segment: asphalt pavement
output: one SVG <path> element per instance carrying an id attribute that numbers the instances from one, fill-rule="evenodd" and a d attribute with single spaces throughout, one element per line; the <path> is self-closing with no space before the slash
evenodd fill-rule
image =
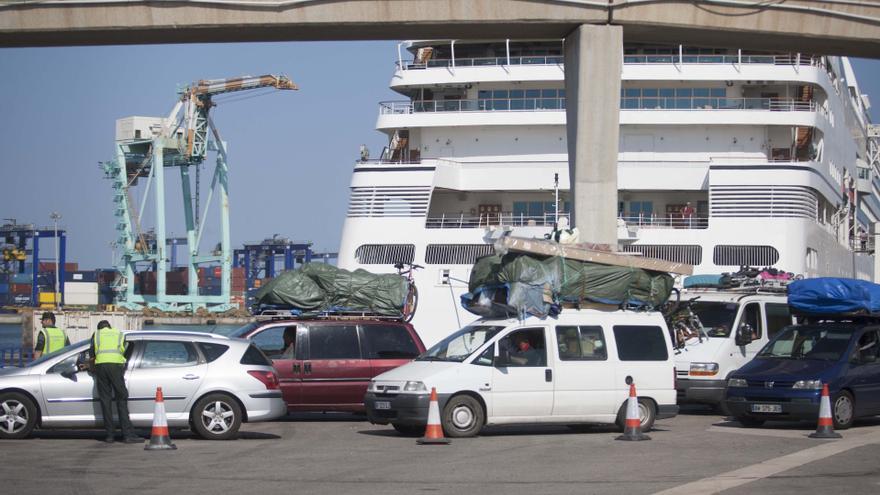
<path id="1" fill-rule="evenodd" d="M 698 409 L 657 423 L 649 442 L 617 442 L 614 428 L 594 427 L 576 431 L 565 426 L 495 427 L 472 439 L 454 439 L 450 445 L 417 446 L 414 438 L 402 437 L 389 427 L 371 425 L 360 416 L 337 414 L 296 414 L 277 422 L 244 424 L 239 440 L 221 442 L 200 440 L 187 431 L 172 431 L 175 451 L 145 451 L 141 445 L 104 444 L 102 431 L 37 431 L 31 439 L 0 442 L 0 489 L 3 493 L 78 494 L 142 493 L 147 494 L 215 493 L 290 494 L 367 494 L 462 493 L 497 494 L 732 494 L 879 493 L 880 481 L 880 418 L 860 422 L 839 440 L 817 440 L 806 437 L 815 427 L 805 423 L 784 423 L 746 429 L 734 421 Z"/>

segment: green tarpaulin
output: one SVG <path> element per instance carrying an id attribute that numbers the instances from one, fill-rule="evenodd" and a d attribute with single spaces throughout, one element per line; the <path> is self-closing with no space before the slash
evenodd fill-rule
<path id="1" fill-rule="evenodd" d="M 309 263 L 296 270 L 283 272 L 260 289 L 255 296 L 259 304 L 302 310 L 304 312 L 344 311 L 349 312 L 362 312 L 386 316 L 401 316 L 408 289 L 408 281 L 398 274 L 376 274 L 360 269 L 353 272 L 322 263 Z"/>
<path id="2" fill-rule="evenodd" d="M 490 307 L 501 305 L 501 313 L 528 313 L 540 316 L 552 314 L 554 304 L 587 302 L 655 308 L 667 301 L 673 286 L 673 278 L 667 273 L 650 271 L 638 268 L 612 266 L 556 257 L 542 257 L 519 253 L 510 253 L 502 257 L 495 255 L 482 258 L 475 263 L 469 282 L 469 293 L 462 297 L 463 306 L 472 312 L 485 316 L 498 314 Z"/>

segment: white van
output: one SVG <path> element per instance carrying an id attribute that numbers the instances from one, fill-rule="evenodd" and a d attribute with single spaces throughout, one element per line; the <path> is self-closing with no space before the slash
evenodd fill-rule
<path id="1" fill-rule="evenodd" d="M 436 387 L 444 432 L 451 437 L 476 436 L 485 425 L 540 423 L 584 424 L 590 423 L 623 425 L 629 382 L 634 381 L 638 392 L 642 429 L 649 430 L 656 419 L 673 417 L 679 412 L 675 400 L 675 374 L 670 337 L 664 319 L 656 312 L 573 310 L 566 309 L 555 319 L 496 320 L 480 319 L 441 341 L 412 362 L 377 376 L 371 382 L 365 397 L 367 416 L 373 424 L 390 424 L 402 434 L 418 435 L 423 431 L 427 421 L 430 391 Z"/>
<path id="2" fill-rule="evenodd" d="M 690 337 L 683 347 L 675 350 L 675 363 L 677 371 L 677 381 L 678 403 L 699 403 L 712 405 L 724 412 L 723 406 L 727 377 L 753 358 L 764 345 L 783 328 L 793 323 L 784 292 L 760 292 L 755 289 L 743 290 L 689 289 L 681 292 L 681 301 L 688 301 L 692 312 L 697 318 L 705 331 L 703 335 Z"/>

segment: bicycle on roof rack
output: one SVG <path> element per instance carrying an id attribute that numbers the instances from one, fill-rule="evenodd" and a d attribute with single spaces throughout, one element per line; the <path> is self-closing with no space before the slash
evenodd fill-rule
<path id="1" fill-rule="evenodd" d="M 424 268 L 423 266 L 411 263 L 398 261 L 392 265 L 397 269 L 399 275 L 405 278 L 408 285 L 407 294 L 402 311 L 402 318 L 406 323 L 411 321 L 417 309 L 418 303 L 418 291 L 414 281 L 413 273 L 415 270 Z"/>

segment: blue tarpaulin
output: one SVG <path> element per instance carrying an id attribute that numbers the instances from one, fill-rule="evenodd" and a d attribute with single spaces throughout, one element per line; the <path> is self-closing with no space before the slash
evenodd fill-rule
<path id="1" fill-rule="evenodd" d="M 880 314 L 880 285 L 862 280 L 829 277 L 808 279 L 793 282 L 788 285 L 788 301 L 791 308 L 798 312 L 824 315 L 846 313 L 859 313 Z"/>

